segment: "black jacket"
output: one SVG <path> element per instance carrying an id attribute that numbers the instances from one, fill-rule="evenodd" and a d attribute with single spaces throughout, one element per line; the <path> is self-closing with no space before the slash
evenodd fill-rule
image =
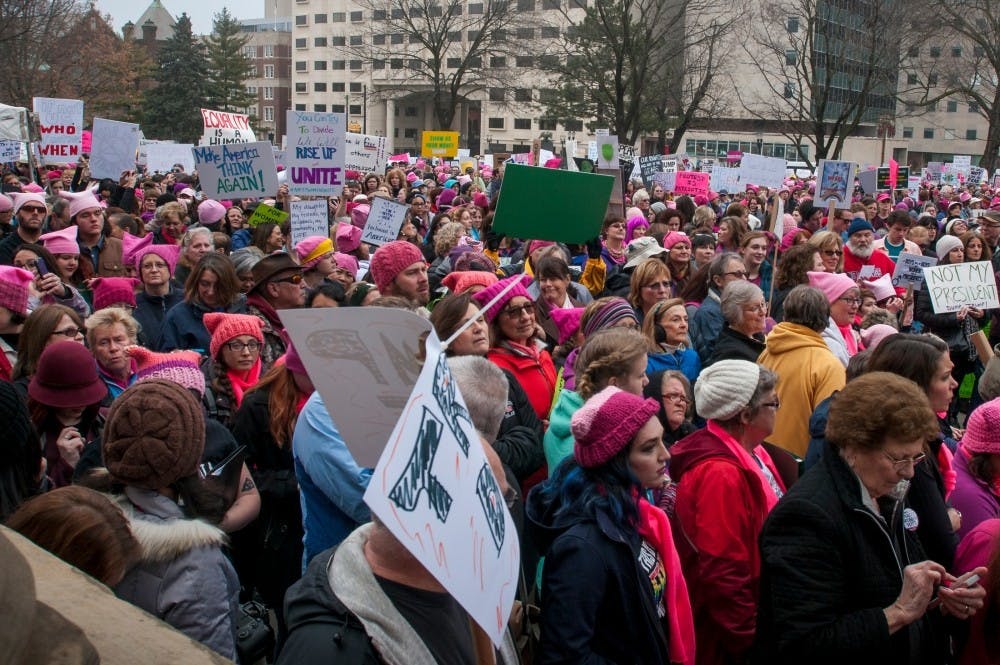
<path id="1" fill-rule="evenodd" d="M 759 356 L 766 348 L 763 339 L 748 336 L 726 325 L 717 338 L 713 352 L 706 367 L 721 360 L 745 360 L 756 363 Z"/>
<path id="2" fill-rule="evenodd" d="M 933 610 L 916 622 L 890 636 L 883 610 L 896 600 L 902 588 L 902 568 L 925 558 L 916 534 L 903 528 L 903 503 L 883 498 L 881 505 L 882 521 L 863 505 L 860 482 L 830 443 L 819 461 L 784 496 L 770 514 L 761 534 L 762 567 L 755 662 L 768 665 L 793 664 L 908 665 L 918 663 L 945 663 L 939 611 Z"/>
<path id="3" fill-rule="evenodd" d="M 511 469 L 518 481 L 522 481 L 535 472 L 545 463 L 542 425 L 530 403 L 524 390 L 510 372 L 503 370 L 509 385 L 507 405 L 499 433 L 493 445 L 501 461 Z"/>
<path id="4" fill-rule="evenodd" d="M 184 300 L 184 291 L 171 283 L 169 292 L 163 296 L 152 296 L 143 291 L 136 294 L 136 307 L 133 312 L 133 316 L 140 326 L 138 340 L 141 345 L 149 349 L 159 349 L 162 332 L 162 324 L 167 311 Z"/>

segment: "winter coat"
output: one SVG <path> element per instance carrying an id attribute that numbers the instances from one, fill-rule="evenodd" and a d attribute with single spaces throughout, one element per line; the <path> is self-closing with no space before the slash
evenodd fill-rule
<path id="1" fill-rule="evenodd" d="M 689 333 L 694 348 L 703 364 L 708 362 L 712 356 L 717 339 L 725 326 L 725 320 L 721 311 L 721 302 L 719 293 L 714 286 L 709 288 L 708 294 L 691 318 Z"/>
<path id="2" fill-rule="evenodd" d="M 997 539 L 1000 538 L 1000 519 L 993 518 L 982 521 L 968 532 L 959 545 L 951 572 L 957 576 L 981 566 L 988 566 L 996 550 Z M 984 633 L 986 629 L 988 612 L 982 608 L 970 620 L 967 638 L 959 652 L 958 665 L 996 665 L 999 660 L 990 660 L 986 650 Z M 978 583 L 987 589 L 991 588 L 990 577 L 998 573 L 989 569 L 987 573 Z M 992 600 L 988 595 L 985 601 L 988 608 Z M 996 629 L 991 626 L 990 630 Z"/>
<path id="3" fill-rule="evenodd" d="M 182 302 L 184 298 L 184 291 L 172 285 L 169 292 L 164 296 L 150 295 L 143 290 L 136 294 L 136 307 L 133 311 L 133 317 L 140 325 L 138 336 L 139 344 L 150 349 L 156 349 L 160 347 L 163 331 L 163 324 L 167 311 Z"/>
<path id="4" fill-rule="evenodd" d="M 755 363 L 766 347 L 763 335 L 750 337 L 726 325 L 718 336 L 713 353 L 706 366 L 713 364 L 721 360 L 744 360 Z"/>
<path id="5" fill-rule="evenodd" d="M 546 350 L 540 350 L 536 358 L 503 342 L 501 342 L 489 350 L 486 358 L 502 369 L 510 372 L 524 390 L 539 420 L 546 420 L 553 400 L 556 385 L 556 371 L 550 355 Z"/>
<path id="6" fill-rule="evenodd" d="M 206 329 L 202 320 L 205 313 L 216 311 L 224 311 L 228 313 L 245 313 L 245 302 L 241 297 L 223 310 L 208 308 L 196 301 L 182 301 L 167 311 L 163 321 L 159 351 L 188 350 L 195 350 L 207 355 L 209 351 L 211 336 Z"/>
<path id="7" fill-rule="evenodd" d="M 543 429 L 542 424 L 534 411 L 526 393 L 512 373 L 504 370 L 504 374 L 508 381 L 508 392 L 507 403 L 498 435 L 493 443 L 493 447 L 502 462 L 509 467 L 516 478 L 521 482 L 540 468 L 545 460 L 542 439 Z"/>
<path id="8" fill-rule="evenodd" d="M 868 281 L 874 281 L 886 274 L 892 275 L 895 268 L 895 263 L 888 255 L 882 252 L 874 251 L 868 259 L 862 259 L 852 254 L 849 248 L 844 246 L 844 263 L 843 272 L 856 282 L 860 278 L 860 271 L 867 266 L 871 266 L 872 274 L 864 278 Z M 897 295 L 902 295 L 906 291 L 897 287 Z"/>
<path id="9" fill-rule="evenodd" d="M 953 468 L 956 473 L 956 486 L 949 496 L 949 503 L 962 514 L 961 526 L 957 533 L 960 539 L 971 531 L 982 522 L 991 519 L 1000 518 L 1000 499 L 993 492 L 987 483 L 972 475 L 968 468 L 969 456 L 961 447 L 958 453 L 953 456 Z"/>
<path id="10" fill-rule="evenodd" d="M 101 246 L 98 253 L 97 265 L 93 266 L 95 276 L 102 277 L 124 277 L 126 273 L 124 264 L 122 259 L 123 247 L 121 240 L 110 236 L 106 236 L 101 239 Z M 82 258 L 92 261 L 92 254 L 89 248 L 85 247 L 82 242 L 78 242 Z"/>
<path id="11" fill-rule="evenodd" d="M 549 426 L 544 435 L 543 446 L 550 476 L 556 468 L 564 459 L 573 455 L 574 439 L 570 427 L 572 415 L 584 404 L 585 400 L 576 392 L 563 388 L 549 416 Z"/>
<path id="12" fill-rule="evenodd" d="M 179 506 L 172 500 L 154 491 L 126 486 L 125 496 L 119 497 L 118 503 L 129 521 L 130 529 L 140 544 L 142 555 L 141 562 L 131 569 L 114 589 L 117 596 L 141 608 L 225 657 L 236 660 L 236 627 L 239 614 L 239 584 L 234 569 L 221 550 L 227 539 L 221 530 L 200 520 L 185 518 Z"/>
<path id="13" fill-rule="evenodd" d="M 233 251 L 247 247 L 251 244 L 252 238 L 250 231 L 247 229 L 239 229 L 232 233 L 230 241 L 230 250 Z"/>
<path id="14" fill-rule="evenodd" d="M 302 579 L 290 588 L 285 599 L 285 614 L 288 630 L 288 636 L 278 656 L 277 665 L 326 665 L 331 663 L 411 665 L 434 665 L 435 660 L 421 637 L 399 612 L 374 575 L 364 555 L 364 546 L 372 526 L 366 525 L 354 531 L 337 547 L 321 552 L 309 566 Z M 510 635 L 506 632 L 497 665 L 516 665 L 519 661 Z"/>
<path id="15" fill-rule="evenodd" d="M 681 371 L 693 386 L 702 368 L 702 364 L 698 354 L 689 347 L 668 352 L 656 353 L 649 353 L 647 357 L 647 375 L 658 371 L 675 370 Z"/>
<path id="16" fill-rule="evenodd" d="M 830 444 L 815 467 L 803 476 L 778 503 L 766 521 L 760 540 L 762 568 L 755 662 L 770 665 L 843 665 L 901 665 L 913 663 L 945 663 L 938 613 L 931 612 L 890 636 L 883 609 L 895 602 L 902 588 L 903 568 L 926 558 L 915 534 L 903 528 L 903 502 L 884 498 L 880 503 L 880 516 L 876 516 L 862 501 L 863 486 L 835 448 Z"/>
<path id="17" fill-rule="evenodd" d="M 29 294 L 28 303 L 28 310 L 33 311 L 44 304 L 60 304 L 68 307 L 76 312 L 82 319 L 86 319 L 91 313 L 91 306 L 77 288 L 71 285 L 63 284 L 64 290 L 62 296 L 47 295 L 40 298 Z"/>
<path id="18" fill-rule="evenodd" d="M 846 382 L 846 369 L 830 351 L 820 334 L 802 325 L 784 322 L 775 327 L 768 336 L 765 350 L 757 362 L 778 374 L 779 378 L 776 390 L 781 406 L 776 415 L 774 431 L 768 440 L 800 457 L 805 455 L 809 440 L 808 424 L 810 416 L 819 404 L 834 392 L 843 388 Z"/>

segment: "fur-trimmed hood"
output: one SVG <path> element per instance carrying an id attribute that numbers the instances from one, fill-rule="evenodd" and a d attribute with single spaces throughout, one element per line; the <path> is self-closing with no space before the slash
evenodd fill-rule
<path id="1" fill-rule="evenodd" d="M 220 547 L 226 544 L 227 536 L 222 530 L 201 520 L 185 518 L 176 503 L 167 497 L 150 491 L 127 487 L 125 495 L 118 495 L 113 498 L 128 520 L 132 532 L 142 548 L 142 562 L 170 562 L 193 549 L 205 547 Z"/>

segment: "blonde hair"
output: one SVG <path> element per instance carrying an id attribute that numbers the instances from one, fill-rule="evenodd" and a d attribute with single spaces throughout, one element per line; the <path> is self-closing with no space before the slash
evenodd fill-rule
<path id="1" fill-rule="evenodd" d="M 92 349 L 96 342 L 96 332 L 98 328 L 120 324 L 124 327 L 131 343 L 135 344 L 137 339 L 138 325 L 136 321 L 126 309 L 119 307 L 107 307 L 93 313 L 86 321 L 86 334 L 88 346 Z"/>
<path id="2" fill-rule="evenodd" d="M 670 269 L 662 260 L 656 257 L 651 257 L 640 263 L 635 269 L 630 280 L 630 289 L 628 297 L 629 303 L 637 310 L 642 309 L 641 291 L 643 287 L 655 280 L 663 277 L 672 282 L 672 277 Z"/>
<path id="3" fill-rule="evenodd" d="M 808 239 L 806 244 L 815 248 L 821 252 L 825 250 L 843 250 L 843 242 L 839 234 L 831 231 L 823 230 L 814 234 Z M 844 257 L 842 252 L 838 260 L 836 272 L 842 272 L 844 264 Z"/>
<path id="4" fill-rule="evenodd" d="M 609 328 L 597 332 L 585 341 L 574 363 L 576 393 L 586 400 L 606 387 L 612 378 L 625 376 L 630 366 L 637 358 L 646 356 L 646 342 L 643 336 L 636 331 L 625 328 Z"/>

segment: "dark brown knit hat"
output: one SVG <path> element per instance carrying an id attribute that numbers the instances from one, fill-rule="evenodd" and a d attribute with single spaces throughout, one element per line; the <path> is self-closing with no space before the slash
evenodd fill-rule
<path id="1" fill-rule="evenodd" d="M 122 393 L 112 404 L 103 432 L 102 451 L 105 465 L 112 476 L 126 485 L 155 490 L 166 488 L 178 480 L 196 473 L 204 447 L 206 434 L 204 416 L 200 405 L 191 392 L 174 383 L 163 380 L 149 380 L 135 384 Z"/>

